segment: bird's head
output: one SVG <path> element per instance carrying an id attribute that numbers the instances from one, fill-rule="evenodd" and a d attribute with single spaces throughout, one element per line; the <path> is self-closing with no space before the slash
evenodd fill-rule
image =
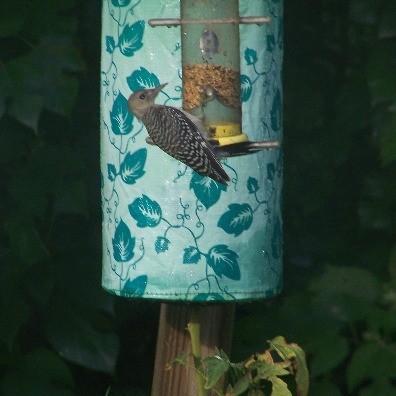
<path id="1" fill-rule="evenodd" d="M 128 107 L 131 112 L 139 119 L 141 119 L 147 109 L 154 105 L 154 101 L 158 94 L 168 83 L 160 85 L 153 89 L 142 90 L 134 93 L 129 97 L 128 102 Z"/>

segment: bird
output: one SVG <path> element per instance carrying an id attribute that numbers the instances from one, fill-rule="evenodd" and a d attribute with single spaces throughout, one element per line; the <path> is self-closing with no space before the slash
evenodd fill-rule
<path id="1" fill-rule="evenodd" d="M 227 185 L 230 179 L 220 162 L 219 158 L 216 154 L 214 149 L 205 134 L 203 123 L 201 119 L 192 115 L 181 109 L 169 106 L 155 104 L 155 99 L 159 93 L 168 83 L 164 83 L 152 89 L 145 89 L 134 92 L 128 99 L 128 108 L 136 118 L 142 122 L 146 128 L 149 135 L 147 142 L 156 145 L 167 154 L 188 166 L 201 176 L 206 176 L 219 183 Z"/>

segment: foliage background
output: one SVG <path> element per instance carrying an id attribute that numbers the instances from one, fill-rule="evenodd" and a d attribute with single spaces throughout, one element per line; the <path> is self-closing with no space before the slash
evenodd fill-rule
<path id="1" fill-rule="evenodd" d="M 280 334 L 302 346 L 308 354 L 312 382 L 311 395 L 393 395 L 396 391 L 396 13 L 396 3 L 391 0 L 285 0 L 285 39 L 284 90 L 285 151 L 284 212 L 285 288 L 281 298 L 238 307 L 232 360 L 243 360 L 255 351 L 263 351 L 266 340 Z M 159 307 L 157 303 L 131 302 L 111 297 L 100 289 L 100 278 L 99 117 L 99 84 L 100 6 L 96 1 L 51 0 L 19 1 L 1 0 L 0 5 L 0 249 L 0 393 L 6 395 L 100 395 L 110 389 L 110 395 L 148 395 L 150 390 Z"/>

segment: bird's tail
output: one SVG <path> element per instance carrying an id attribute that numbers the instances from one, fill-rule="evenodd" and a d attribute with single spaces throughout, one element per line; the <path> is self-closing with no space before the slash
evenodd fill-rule
<path id="1" fill-rule="evenodd" d="M 220 172 L 222 173 L 215 171 L 209 175 L 208 176 L 210 177 L 217 182 L 218 182 L 224 185 L 228 185 L 228 183 L 230 180 L 230 179 L 228 175 L 223 168 L 221 168 L 222 172 Z"/>
<path id="2" fill-rule="evenodd" d="M 245 155 L 255 153 L 264 149 L 267 149 L 279 147 L 279 142 L 242 142 L 221 146 L 215 140 L 211 140 L 210 142 L 214 151 L 218 157 L 231 157 Z"/>
<path id="3" fill-rule="evenodd" d="M 210 168 L 210 172 L 205 175 L 220 183 L 225 185 L 229 184 L 227 182 L 231 180 L 228 175 L 222 166 L 216 154 L 211 147 L 207 144 L 203 144 L 203 146 L 210 164 L 207 165 L 207 168 Z"/>

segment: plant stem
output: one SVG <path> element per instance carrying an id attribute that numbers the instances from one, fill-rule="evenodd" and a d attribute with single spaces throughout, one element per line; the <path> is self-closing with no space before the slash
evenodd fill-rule
<path id="1" fill-rule="evenodd" d="M 200 342 L 200 307 L 194 305 L 192 309 L 191 320 L 188 324 L 187 329 L 190 335 L 191 341 L 192 351 L 194 359 L 194 363 L 196 371 L 196 375 L 198 391 L 198 396 L 207 396 L 208 392 L 204 389 L 205 380 L 202 373 L 201 353 Z"/>

